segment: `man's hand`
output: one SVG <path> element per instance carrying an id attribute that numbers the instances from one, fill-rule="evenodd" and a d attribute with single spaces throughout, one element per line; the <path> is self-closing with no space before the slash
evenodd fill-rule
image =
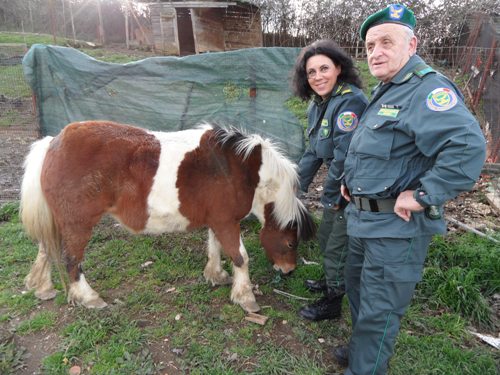
<path id="1" fill-rule="evenodd" d="M 394 211 L 399 217 L 408 222 L 410 221 L 412 211 L 413 212 L 420 212 L 425 209 L 414 199 L 413 195 L 414 191 L 412 190 L 406 190 L 399 195 L 397 199 L 395 204 Z"/>
<path id="2" fill-rule="evenodd" d="M 348 201 L 349 203 L 351 200 L 350 193 L 346 186 L 345 185 L 341 185 L 341 193 L 342 197 Z"/>

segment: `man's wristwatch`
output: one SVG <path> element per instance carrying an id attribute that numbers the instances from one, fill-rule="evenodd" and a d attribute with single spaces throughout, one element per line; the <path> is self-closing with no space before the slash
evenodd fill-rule
<path id="1" fill-rule="evenodd" d="M 422 201 L 422 199 L 426 194 L 426 193 L 422 188 L 418 188 L 414 191 L 413 196 L 413 198 L 424 208 L 428 206 L 429 205 Z"/>
<path id="2" fill-rule="evenodd" d="M 428 194 L 421 188 L 419 188 L 414 191 L 413 196 L 416 201 L 423 207 L 424 207 L 425 216 L 430 219 L 433 220 L 437 220 L 441 219 L 441 216 L 440 207 L 436 205 L 429 205 L 426 203 L 422 201 L 422 198 L 426 196 Z"/>

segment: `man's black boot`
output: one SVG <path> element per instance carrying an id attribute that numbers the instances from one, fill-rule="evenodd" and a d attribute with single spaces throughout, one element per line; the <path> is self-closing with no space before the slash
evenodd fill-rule
<path id="1" fill-rule="evenodd" d="M 312 292 L 326 292 L 327 290 L 327 286 L 325 278 L 318 280 L 311 280 L 309 279 L 304 281 L 305 288 Z"/>
<path id="2" fill-rule="evenodd" d="M 299 315 L 304 318 L 309 320 L 316 321 L 339 318 L 341 316 L 342 300 L 344 293 L 332 292 L 326 292 L 325 296 L 316 301 L 311 304 L 304 307 L 299 310 Z"/>
<path id="3" fill-rule="evenodd" d="M 348 367 L 349 353 L 348 347 L 344 345 L 340 346 L 338 346 L 334 348 L 332 353 L 336 361 L 340 366 L 344 367 Z"/>

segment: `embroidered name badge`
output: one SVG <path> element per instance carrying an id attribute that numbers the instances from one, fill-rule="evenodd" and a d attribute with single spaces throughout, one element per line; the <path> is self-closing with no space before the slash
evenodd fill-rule
<path id="1" fill-rule="evenodd" d="M 395 118 L 397 117 L 400 110 L 401 109 L 391 108 L 381 108 L 377 114 L 377 115 L 381 116 L 385 116 Z"/>
<path id="2" fill-rule="evenodd" d="M 337 126 L 342 130 L 348 132 L 352 131 L 357 128 L 358 122 L 358 118 L 356 114 L 353 112 L 347 111 L 340 114 L 337 119 Z"/>
<path id="3" fill-rule="evenodd" d="M 389 15 L 391 19 L 396 20 L 400 20 L 402 17 L 404 12 L 404 8 L 402 5 L 398 4 L 394 4 L 389 6 Z"/>
<path id="4" fill-rule="evenodd" d="M 452 90 L 447 88 L 437 88 L 430 93 L 427 97 L 426 103 L 428 108 L 433 111 L 446 111 L 452 108 L 457 104 L 458 100 L 456 93 Z"/>

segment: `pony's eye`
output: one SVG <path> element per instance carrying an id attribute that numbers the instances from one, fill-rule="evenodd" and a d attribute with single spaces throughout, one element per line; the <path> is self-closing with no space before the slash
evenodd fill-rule
<path id="1" fill-rule="evenodd" d="M 292 242 L 287 242 L 287 247 L 291 249 L 294 248 L 294 243 Z"/>

